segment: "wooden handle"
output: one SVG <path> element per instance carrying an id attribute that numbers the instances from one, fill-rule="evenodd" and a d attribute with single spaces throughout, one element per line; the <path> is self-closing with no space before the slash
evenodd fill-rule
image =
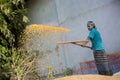
<path id="1" fill-rule="evenodd" d="M 88 46 L 84 46 L 84 47 L 92 49 L 92 47 Z M 75 42 L 75 45 L 82 46 L 81 44 L 76 44 Z"/>
<path id="2" fill-rule="evenodd" d="M 75 41 L 67 41 L 61 42 L 57 42 L 57 44 L 68 44 L 75 43 L 88 42 L 88 40 L 77 40 Z"/>
<path id="3" fill-rule="evenodd" d="M 75 41 L 69 41 L 61 42 L 57 42 L 57 44 L 74 44 L 80 46 L 82 46 L 82 44 L 77 44 L 83 42 L 88 42 L 88 40 L 77 40 Z M 87 48 L 92 49 L 92 47 L 88 46 L 83 46 Z"/>

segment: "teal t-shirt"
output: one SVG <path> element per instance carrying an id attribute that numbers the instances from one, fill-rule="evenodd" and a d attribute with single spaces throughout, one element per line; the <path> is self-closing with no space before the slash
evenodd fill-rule
<path id="1" fill-rule="evenodd" d="M 104 50 L 104 45 L 103 45 L 101 36 L 97 29 L 93 28 L 90 32 L 88 38 L 90 38 L 90 39 L 92 43 L 92 47 L 94 51 L 97 50 Z"/>

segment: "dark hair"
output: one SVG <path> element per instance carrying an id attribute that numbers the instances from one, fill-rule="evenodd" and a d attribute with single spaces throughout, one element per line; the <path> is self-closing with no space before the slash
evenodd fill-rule
<path id="1" fill-rule="evenodd" d="M 92 21 L 88 21 L 87 24 L 87 26 L 92 25 L 94 29 L 95 27 L 96 29 L 95 23 Z"/>

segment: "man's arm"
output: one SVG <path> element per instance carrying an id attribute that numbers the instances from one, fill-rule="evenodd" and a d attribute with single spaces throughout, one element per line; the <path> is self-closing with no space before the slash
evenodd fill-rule
<path id="1" fill-rule="evenodd" d="M 87 37 L 86 42 L 84 42 L 81 44 L 75 42 L 71 42 L 71 43 L 79 46 L 88 48 L 92 49 L 93 48 L 85 45 L 89 42 L 90 42 L 90 39 L 88 38 Z"/>
<path id="2" fill-rule="evenodd" d="M 81 45 L 83 47 L 85 47 L 88 42 L 90 42 L 90 38 L 87 38 L 85 43 L 84 41 Z"/>
<path id="3" fill-rule="evenodd" d="M 84 46 L 81 44 L 76 43 L 73 42 L 71 43 L 82 47 Z M 92 47 L 84 45 L 86 46 L 83 47 L 92 49 Z"/>

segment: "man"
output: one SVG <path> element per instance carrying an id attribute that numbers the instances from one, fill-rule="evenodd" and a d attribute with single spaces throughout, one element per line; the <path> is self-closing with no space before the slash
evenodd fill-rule
<path id="1" fill-rule="evenodd" d="M 90 40 L 92 44 L 92 48 L 91 49 L 93 50 L 95 61 L 99 74 L 106 75 L 113 75 L 113 74 L 110 68 L 108 59 L 107 58 L 107 54 L 105 53 L 105 49 L 103 44 L 101 36 L 99 32 L 96 28 L 95 23 L 94 25 L 93 21 L 88 21 L 87 26 L 87 27 L 90 32 L 86 40 L 88 41 L 86 42 L 85 42 L 79 46 L 86 47 L 86 45 Z M 72 43 L 77 45 L 79 44 L 76 43 Z"/>

